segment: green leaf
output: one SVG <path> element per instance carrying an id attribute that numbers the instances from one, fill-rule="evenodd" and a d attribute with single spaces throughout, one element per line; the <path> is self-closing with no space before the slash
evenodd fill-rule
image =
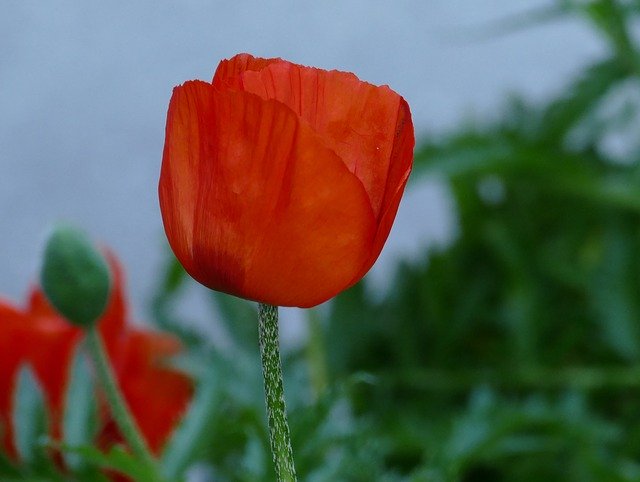
<path id="1" fill-rule="evenodd" d="M 173 481 L 183 475 L 184 471 L 197 456 L 204 441 L 209 438 L 207 434 L 212 416 L 218 410 L 220 392 L 217 372 L 214 377 L 210 375 L 202 380 L 199 385 L 194 398 L 186 415 L 164 449 L 161 461 L 163 475 L 169 480 Z"/>
<path id="2" fill-rule="evenodd" d="M 119 445 L 114 446 L 106 453 L 92 446 L 68 446 L 63 444 L 58 447 L 66 453 L 76 454 L 82 458 L 86 463 L 96 465 L 101 468 L 113 470 L 122 474 L 130 477 L 137 482 L 158 482 L 154 475 L 149 469 L 146 463 L 137 459 L 127 451 L 123 446 Z"/>
<path id="3" fill-rule="evenodd" d="M 165 268 L 165 273 L 163 277 L 163 281 L 162 292 L 168 294 L 176 293 L 181 287 L 187 276 L 186 272 L 175 256 L 171 256 Z"/>
<path id="4" fill-rule="evenodd" d="M 193 326 L 193 323 L 188 323 L 175 313 L 173 302 L 177 299 L 181 292 L 181 290 L 189 279 L 186 272 L 172 253 L 168 249 L 166 262 L 163 268 L 164 273 L 160 280 L 156 294 L 153 299 L 151 307 L 154 321 L 160 328 L 177 336 L 189 347 L 197 346 L 202 342 L 201 338 L 197 332 L 188 326 Z"/>
<path id="5" fill-rule="evenodd" d="M 610 219 L 603 234 L 602 258 L 591 281 L 589 301 L 597 315 L 597 319 L 604 338 L 622 358 L 637 363 L 640 359 L 640 326 L 637 322 L 640 318 L 640 300 L 638 296 L 640 289 L 640 278 L 638 274 L 639 263 L 636 255 L 639 251 L 640 245 L 634 235 L 636 228 L 622 217 Z"/>
<path id="6" fill-rule="evenodd" d="M 67 389 L 63 423 L 63 441 L 66 446 L 81 446 L 91 444 L 95 437 L 97 428 L 97 401 L 95 397 L 95 386 L 88 362 L 82 350 L 78 349 L 75 354 L 71 372 L 70 382 Z M 82 467 L 82 460 L 77 454 L 67 453 L 64 458 L 68 466 L 76 470 Z"/>
<path id="7" fill-rule="evenodd" d="M 20 474 L 20 470 L 16 466 L 15 462 L 10 460 L 6 455 L 0 452 L 0 476 L 3 476 L 0 480 L 4 480 L 9 477 L 18 477 Z"/>
<path id="8" fill-rule="evenodd" d="M 589 66 L 569 86 L 564 93 L 552 102 L 543 110 L 539 126 L 546 142 L 562 142 L 564 136 L 588 115 L 612 89 L 618 83 L 628 78 L 631 72 L 627 66 L 617 58 L 609 58 Z"/>
<path id="9" fill-rule="evenodd" d="M 234 296 L 212 290 L 210 295 L 221 316 L 221 320 L 236 346 L 246 350 L 253 351 L 258 337 L 257 309 L 256 304 Z"/>
<path id="10" fill-rule="evenodd" d="M 24 365 L 19 368 L 13 403 L 13 411 L 14 441 L 21 460 L 28 465 L 35 465 L 47 458 L 43 442 L 48 434 L 47 413 L 42 389 L 30 367 Z"/>

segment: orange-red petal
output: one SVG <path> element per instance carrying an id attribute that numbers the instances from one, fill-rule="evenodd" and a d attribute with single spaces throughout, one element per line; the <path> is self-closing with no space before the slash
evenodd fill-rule
<path id="1" fill-rule="evenodd" d="M 231 59 L 226 59 L 221 61 L 217 68 L 212 81 L 213 85 L 219 88 L 230 87 L 242 88 L 241 74 L 246 71 L 258 71 L 273 63 L 283 61 L 278 58 L 271 58 L 267 59 L 254 57 L 249 54 L 244 53 L 233 56 Z"/>
<path id="2" fill-rule="evenodd" d="M 396 122 L 395 135 L 390 160 L 388 175 L 378 221 L 378 226 L 375 238 L 368 261 L 356 281 L 362 277 L 373 265 L 377 259 L 389 235 L 393 223 L 407 182 L 412 169 L 413 157 L 413 151 L 415 143 L 414 132 L 408 104 L 402 98 Z"/>
<path id="3" fill-rule="evenodd" d="M 247 70 L 241 74 L 244 89 L 267 99 L 275 99 L 285 104 L 310 125 L 328 147 L 333 150 L 362 182 L 369 196 L 376 219 L 381 211 L 396 133 L 396 121 L 401 105 L 401 97 L 386 86 L 380 87 L 361 81 L 354 74 L 337 71 L 328 71 L 299 65 L 284 61 L 271 63 L 259 70 Z"/>
<path id="4" fill-rule="evenodd" d="M 18 370 L 23 365 L 31 368 L 41 386 L 51 422 L 51 435 L 55 438 L 60 436 L 68 376 L 68 371 L 73 354 L 81 334 L 77 328 L 65 323 L 55 315 L 33 317 L 28 313 L 17 310 L 7 303 L 0 303 L 0 322 L 3 326 L 0 330 L 0 389 L 2 393 L 0 400 L 0 411 L 2 415 L 4 439 L 4 445 L 10 455 L 15 455 L 13 442 L 12 414 Z"/>
<path id="5" fill-rule="evenodd" d="M 195 81 L 175 89 L 169 108 L 167 132 L 159 190 L 161 208 L 167 236 L 178 258 L 193 277 L 211 288 L 268 303 L 289 306 L 311 306 L 326 300 L 346 288 L 367 261 L 376 230 L 375 218 L 367 194 L 358 178 L 351 174 L 340 158 L 283 103 L 264 99 L 246 92 L 219 90 L 210 84 Z"/>
<path id="6" fill-rule="evenodd" d="M 26 321 L 23 313 L 14 307 L 10 303 L 0 299 L 0 323 L 2 327 L 0 331 L 0 437 L 2 450 L 13 458 L 17 455 L 13 439 L 14 430 L 12 424 L 13 400 L 18 367 L 25 357 L 25 340 L 19 334 L 19 327 Z"/>

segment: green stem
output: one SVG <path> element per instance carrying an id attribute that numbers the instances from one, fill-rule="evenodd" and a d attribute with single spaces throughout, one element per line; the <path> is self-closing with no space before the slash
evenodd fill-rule
<path id="1" fill-rule="evenodd" d="M 278 336 L 278 307 L 259 303 L 259 333 L 260 347 L 269 430 L 270 442 L 278 482 L 296 482 L 296 477 L 289 428 L 287 420 L 283 386 L 283 381 Z"/>
<path id="2" fill-rule="evenodd" d="M 107 357 L 105 348 L 97 328 L 93 326 L 87 330 L 87 343 L 90 354 L 93 359 L 99 380 L 105 393 L 112 415 L 122 435 L 131 449 L 134 456 L 146 464 L 152 474 L 157 475 L 156 462 L 140 432 L 138 427 L 130 412 L 126 402 L 117 385 L 112 367 Z"/>

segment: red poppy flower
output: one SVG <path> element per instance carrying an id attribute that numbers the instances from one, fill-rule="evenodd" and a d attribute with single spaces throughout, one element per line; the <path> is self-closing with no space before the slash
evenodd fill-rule
<path id="1" fill-rule="evenodd" d="M 192 384 L 188 377 L 166 366 L 165 359 L 181 351 L 180 342 L 170 335 L 134 328 L 129 324 L 122 271 L 115 257 L 108 255 L 113 277 L 113 287 L 110 301 L 98 325 L 119 384 L 143 435 L 154 452 L 158 453 L 170 435 L 190 400 L 192 393 Z M 69 323 L 53 309 L 39 289 L 33 289 L 27 309 L 23 310 L 13 307 L 10 303 L 0 300 L 0 425 L 2 435 L 0 449 L 13 458 L 17 456 L 13 437 L 15 432 L 12 421 L 14 390 L 19 367 L 25 364 L 31 367 L 42 388 L 49 417 L 52 422 L 51 436 L 58 440 L 62 434 L 62 419 L 73 356 L 83 335 L 81 329 Z M 99 439 L 100 445 L 106 447 L 123 442 L 107 410 L 103 409 L 102 428 Z"/>
<path id="2" fill-rule="evenodd" d="M 8 302 L 0 300 L 0 423 L 2 427 L 2 446 L 5 452 L 15 458 L 16 452 L 13 436 L 14 432 L 12 421 L 14 390 L 19 368 L 24 365 L 31 367 L 42 389 L 51 425 L 51 435 L 55 440 L 61 436 L 65 399 L 71 365 L 75 351 L 82 336 L 81 330 L 60 317 L 49 304 L 41 291 L 34 288 L 31 292 L 27 308 L 23 310 L 14 307 Z M 120 289 L 118 285 L 114 290 L 110 304 L 99 324 L 100 330 L 107 345 L 108 353 L 113 354 L 118 335 L 122 327 L 123 321 Z"/>
<path id="3" fill-rule="evenodd" d="M 319 304 L 359 281 L 375 262 L 389 234 L 412 164 L 414 136 L 409 107 L 403 98 L 386 86 L 375 86 L 360 80 L 353 74 L 301 66 L 279 59 L 259 59 L 242 53 L 220 64 L 211 83 L 193 80 L 175 88 L 169 106 L 159 190 L 160 205 L 167 237 L 175 254 L 190 275 L 207 287 L 253 300 L 278 305 L 307 307 Z"/>

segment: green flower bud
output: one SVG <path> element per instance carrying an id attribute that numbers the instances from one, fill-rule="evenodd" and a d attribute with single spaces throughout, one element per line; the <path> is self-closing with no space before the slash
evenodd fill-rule
<path id="1" fill-rule="evenodd" d="M 58 312 L 72 323 L 84 327 L 94 324 L 104 311 L 108 302 L 110 291 L 110 275 L 108 266 L 103 256 L 93 245 L 87 236 L 82 232 L 70 226 L 62 225 L 55 228 L 46 245 L 41 276 L 41 284 L 45 295 Z"/>

